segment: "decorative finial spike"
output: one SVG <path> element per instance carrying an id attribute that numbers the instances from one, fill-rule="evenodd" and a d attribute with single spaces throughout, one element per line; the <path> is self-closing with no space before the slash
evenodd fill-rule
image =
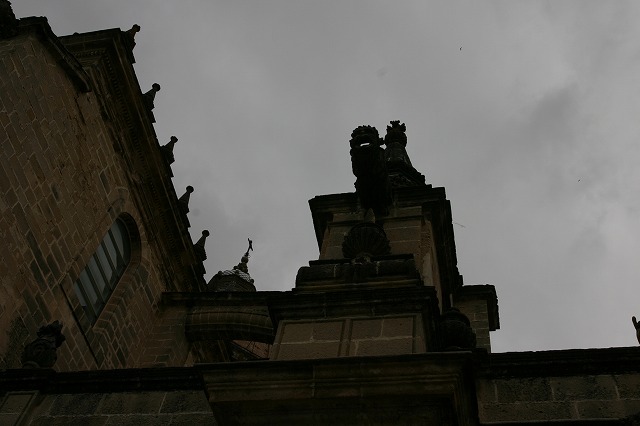
<path id="1" fill-rule="evenodd" d="M 139 32 L 141 28 L 138 24 L 134 24 L 131 29 L 127 30 L 125 33 L 129 35 L 133 41 L 135 39 L 135 35 Z"/>
<path id="2" fill-rule="evenodd" d="M 186 215 L 189 211 L 189 207 L 188 206 L 190 198 L 190 194 L 194 192 L 194 188 L 191 186 L 187 186 L 186 188 L 186 192 L 178 199 L 179 207 L 182 213 Z"/>
<path id="3" fill-rule="evenodd" d="M 144 93 L 143 98 L 147 109 L 152 110 L 154 109 L 154 102 L 156 94 L 156 93 L 160 91 L 161 89 L 160 85 L 157 83 L 153 83 L 152 88 L 148 92 Z"/>
<path id="4" fill-rule="evenodd" d="M 165 145 L 161 146 L 161 149 L 166 161 L 169 165 L 173 163 L 175 159 L 173 152 L 174 147 L 178 140 L 178 138 L 174 136 L 171 136 L 170 141 Z"/>
<path id="5" fill-rule="evenodd" d="M 203 229 L 201 238 L 194 245 L 194 249 L 198 258 L 199 261 L 202 262 L 207 259 L 206 258 L 205 245 L 206 239 L 210 234 L 208 230 L 204 230 Z"/>
<path id="6" fill-rule="evenodd" d="M 390 121 L 390 125 L 386 127 L 387 132 L 385 136 L 385 144 L 388 146 L 393 143 L 400 143 L 405 148 L 407 144 L 406 129 L 405 123 L 401 124 L 399 120 L 393 120 L 395 121 Z"/>
<path id="7" fill-rule="evenodd" d="M 241 261 L 236 267 L 235 265 L 233 269 L 242 271 L 243 272 L 247 274 L 248 274 L 248 264 L 249 258 L 250 256 L 249 251 L 253 251 L 253 242 L 249 237 L 248 240 L 249 245 L 247 250 L 244 254 L 241 259 Z"/>

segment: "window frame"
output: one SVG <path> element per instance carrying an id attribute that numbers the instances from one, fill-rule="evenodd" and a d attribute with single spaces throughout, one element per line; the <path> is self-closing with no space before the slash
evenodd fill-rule
<path id="1" fill-rule="evenodd" d="M 100 242 L 76 280 L 73 286 L 81 306 L 92 324 L 97 320 L 124 274 L 131 261 L 132 248 L 133 244 L 131 232 L 123 219 L 117 218 Z M 101 258 L 106 260 L 106 266 Z"/>

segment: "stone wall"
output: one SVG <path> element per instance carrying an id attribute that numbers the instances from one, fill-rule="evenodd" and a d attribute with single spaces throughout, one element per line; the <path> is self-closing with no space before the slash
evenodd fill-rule
<path id="1" fill-rule="evenodd" d="M 477 380 L 476 384 L 480 421 L 488 423 L 496 422 L 539 421 L 555 421 L 612 419 L 623 419 L 640 413 L 640 376 L 637 372 L 638 348 L 599 349 L 497 354 L 492 355 L 491 368 Z"/>
<path id="2" fill-rule="evenodd" d="M 59 348 L 56 369 L 63 370 L 129 367 L 139 365 L 145 342 L 153 331 L 154 319 L 160 309 L 160 297 L 167 284 L 157 238 L 149 242 L 143 210 L 136 196 L 136 174 L 130 170 L 125 157 L 115 149 L 123 137 L 117 118 L 106 113 L 104 104 L 111 94 L 82 90 L 62 64 L 67 60 L 51 48 L 58 40 L 48 40 L 42 24 L 37 24 L 32 31 L 24 25 L 19 36 L 0 42 L 0 199 L 0 315 L 0 368 L 20 367 L 20 353 L 25 344 L 35 339 L 39 326 L 60 319 L 67 341 Z M 135 237 L 131 262 L 95 323 L 86 316 L 72 285 L 117 217 L 124 218 Z M 129 89 L 138 96 L 140 92 L 137 86 Z M 95 87 L 109 87 L 101 82 Z"/>
<path id="3" fill-rule="evenodd" d="M 640 378 L 636 375 L 623 374 L 621 375 L 602 375 L 534 378 L 519 378 L 483 380 L 478 383 L 480 416 L 483 421 L 491 422 L 506 421 L 515 421 L 523 419 L 543 421 L 548 420 L 618 419 L 637 414 L 640 410 Z"/>
<path id="4" fill-rule="evenodd" d="M 271 359 L 283 360 L 292 359 L 310 359 L 355 356 L 370 356 L 424 353 L 426 349 L 421 315 L 396 315 L 391 316 L 368 318 L 340 318 L 324 321 L 281 321 L 278 330 L 275 343 L 271 353 Z"/>
<path id="5" fill-rule="evenodd" d="M 216 422 L 204 391 L 177 390 L 173 391 L 153 391 L 106 393 L 44 394 L 33 391 L 10 392 L 0 400 L 0 425 L 35 425 L 50 426 L 75 424 L 94 425 L 195 425 L 203 424 L 215 425 Z"/>

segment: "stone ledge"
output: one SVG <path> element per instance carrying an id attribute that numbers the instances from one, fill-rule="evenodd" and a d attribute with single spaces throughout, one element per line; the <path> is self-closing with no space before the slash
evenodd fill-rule
<path id="1" fill-rule="evenodd" d="M 479 376 L 492 378 L 505 377 L 537 377 L 614 374 L 625 373 L 637 373 L 640 362 L 640 347 L 618 347 L 616 348 L 553 350 L 549 351 L 493 353 L 483 361 L 484 365 L 479 370 Z"/>

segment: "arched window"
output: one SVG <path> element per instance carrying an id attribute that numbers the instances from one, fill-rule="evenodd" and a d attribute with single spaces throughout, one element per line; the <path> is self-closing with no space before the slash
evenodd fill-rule
<path id="1" fill-rule="evenodd" d="M 80 275 L 74 286 L 76 294 L 88 317 L 94 322 L 106 304 L 117 283 L 122 276 L 131 258 L 131 241 L 129 233 L 125 224 L 121 219 L 117 219 L 105 236 Z"/>

